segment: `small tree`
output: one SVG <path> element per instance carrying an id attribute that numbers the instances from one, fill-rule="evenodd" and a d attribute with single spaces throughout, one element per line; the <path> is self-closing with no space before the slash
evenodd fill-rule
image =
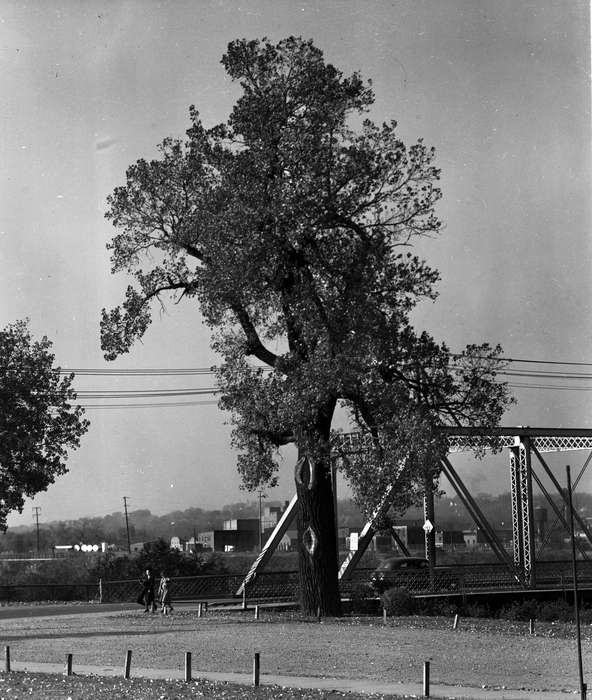
<path id="1" fill-rule="evenodd" d="M 67 450 L 78 448 L 80 439 L 90 424 L 83 416 L 84 410 L 75 403 L 76 395 L 72 387 L 73 374 L 61 377 L 59 367 L 53 367 L 54 355 L 50 353 L 51 343 L 45 336 L 39 342 L 32 339 L 26 321 L 16 321 L 0 331 L 0 529 L 5 532 L 7 515 L 14 510 L 22 512 L 25 498 L 47 489 L 57 476 L 66 473 Z"/>
<path id="2" fill-rule="evenodd" d="M 221 407 L 232 413 L 234 445 L 239 449 L 238 468 L 247 489 L 275 483 L 278 447 L 295 442 L 299 457 L 295 475 L 298 504 L 301 597 L 306 612 L 333 615 L 340 611 L 330 466 L 331 428 L 336 406 L 343 404 L 359 427 L 372 437 L 367 462 L 349 461 L 348 474 L 360 503 L 375 505 L 403 459 L 408 461 L 400 506 L 412 501 L 422 487 L 437 480 L 443 444 L 436 427 L 453 420 L 484 426 L 497 423 L 509 398 L 505 386 L 494 382 L 501 349 L 474 345 L 457 358 L 425 333 L 415 333 L 409 315 L 420 298 L 434 299 L 438 274 L 409 250 L 415 238 L 435 235 L 442 227 L 433 210 L 440 196 L 433 152 L 420 141 L 408 149 L 397 136 L 395 122 L 378 125 L 363 117 L 375 100 L 371 88 L 356 74 L 345 78 L 311 42 L 292 37 L 279 42 L 237 40 L 230 43 L 222 62 L 231 79 L 238 82 L 242 92 L 227 122 L 207 130 L 193 107 L 187 142 L 166 138 L 157 160 L 137 162 L 127 170 L 127 184 L 114 190 L 107 215 L 119 231 L 111 243 L 113 272 L 126 271 L 135 278 L 121 306 L 102 314 L 102 346 L 109 360 L 127 351 L 151 323 L 151 303 L 168 293 L 197 303 L 208 324 L 217 331 L 213 346 L 224 359 L 217 375 L 222 392 Z M 247 361 L 254 357 L 262 364 L 256 368 Z"/>

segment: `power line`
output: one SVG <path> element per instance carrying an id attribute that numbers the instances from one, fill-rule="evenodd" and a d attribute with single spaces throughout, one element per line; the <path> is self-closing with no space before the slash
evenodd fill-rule
<path id="1" fill-rule="evenodd" d="M 178 407 L 202 405 L 217 405 L 218 401 L 208 400 L 202 401 L 174 402 L 133 403 L 127 404 L 80 404 L 85 410 L 106 409 L 135 408 L 149 408 L 172 407 Z"/>
<path id="2" fill-rule="evenodd" d="M 79 376 L 169 376 L 206 375 L 215 374 L 216 370 L 212 367 L 197 367 L 195 368 L 150 368 L 124 369 L 90 368 L 74 368 L 70 369 L 62 368 L 59 369 L 60 374 L 69 374 L 73 373 Z"/>
<path id="3" fill-rule="evenodd" d="M 592 386 L 588 387 L 578 386 L 547 385 L 539 384 L 516 383 L 508 383 L 509 388 L 521 388 L 534 389 L 547 390 L 570 391 L 592 391 Z"/>
<path id="4" fill-rule="evenodd" d="M 143 398 L 187 396 L 206 395 L 220 393 L 220 389 L 215 387 L 188 389 L 190 388 L 153 390 L 151 389 L 145 390 L 82 390 L 76 391 L 77 397 L 81 399 L 90 399 Z"/>
<path id="5" fill-rule="evenodd" d="M 164 368 L 136 368 L 122 369 L 100 368 L 60 368 L 59 372 L 64 375 L 73 373 L 80 376 L 179 376 L 209 374 L 215 374 L 217 370 L 216 366 L 204 367 Z M 592 362 L 581 362 L 546 360 L 519 358 L 500 357 L 496 360 L 509 363 L 523 363 L 545 365 L 550 365 L 592 367 Z M 253 365 L 251 369 L 261 369 L 268 372 L 272 369 L 265 365 Z M 462 358 L 461 354 L 451 354 L 453 358 Z M 483 357 L 475 359 L 488 359 Z"/>
<path id="6" fill-rule="evenodd" d="M 558 361 L 539 360 L 531 359 L 503 358 L 499 359 L 506 362 L 515 363 L 520 363 L 543 364 L 552 365 L 575 366 L 583 366 L 592 367 L 592 363 L 582 362 Z"/>

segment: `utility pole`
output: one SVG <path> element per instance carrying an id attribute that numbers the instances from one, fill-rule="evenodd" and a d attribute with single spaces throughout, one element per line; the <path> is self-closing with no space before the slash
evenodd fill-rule
<path id="1" fill-rule="evenodd" d="M 259 496 L 259 528 L 258 539 L 259 553 L 262 549 L 262 498 L 267 497 L 263 495 L 263 490 L 260 488 L 258 492 Z"/>
<path id="2" fill-rule="evenodd" d="M 572 560 L 574 608 L 576 628 L 578 665 L 580 689 L 580 696 L 581 700 L 586 700 L 587 692 L 587 686 L 584 682 L 582 659 L 581 634 L 579 608 L 578 591 L 577 570 L 575 544 L 574 522 L 573 511 L 573 499 L 570 466 L 566 465 L 566 471 L 569 511 L 570 533 Z"/>
<path id="3" fill-rule="evenodd" d="M 37 506 L 32 508 L 33 512 L 33 516 L 36 521 L 36 549 L 38 555 L 40 551 L 40 544 L 39 521 L 39 514 L 42 508 Z"/>
<path id="4" fill-rule="evenodd" d="M 129 497 L 123 496 L 124 508 L 125 513 L 126 529 L 127 534 L 128 552 L 131 553 L 131 547 L 130 536 L 129 525 L 127 505 L 127 498 Z"/>

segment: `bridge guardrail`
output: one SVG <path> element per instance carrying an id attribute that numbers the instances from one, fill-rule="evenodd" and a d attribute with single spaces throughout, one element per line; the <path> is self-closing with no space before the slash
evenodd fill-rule
<path id="1" fill-rule="evenodd" d="M 430 593 L 451 594 L 476 592 L 489 590 L 510 591 L 524 587 L 504 565 L 498 564 L 462 565 L 435 567 L 433 582 L 428 571 L 413 572 L 405 581 L 405 586 L 411 593 L 420 594 Z M 100 583 L 0 585 L 0 602 L 71 601 L 135 602 L 141 590 L 139 579 L 123 580 L 104 580 Z M 212 574 L 201 576 L 172 578 L 172 600 L 205 600 L 217 598 L 233 599 L 246 574 Z M 297 600 L 299 587 L 297 570 L 296 571 L 260 572 L 247 588 L 246 594 L 248 600 Z M 537 588 L 571 589 L 573 585 L 571 561 L 538 561 L 535 568 Z M 340 581 L 340 590 L 343 597 L 347 597 L 361 584 L 369 584 L 373 569 L 358 569 L 353 571 L 351 580 Z M 592 561 L 578 560 L 578 583 L 592 586 Z"/>
<path id="2" fill-rule="evenodd" d="M 34 584 L 0 585 L 0 603 L 21 602 L 62 601 L 99 601 L 100 597 L 99 583 L 58 584 Z"/>

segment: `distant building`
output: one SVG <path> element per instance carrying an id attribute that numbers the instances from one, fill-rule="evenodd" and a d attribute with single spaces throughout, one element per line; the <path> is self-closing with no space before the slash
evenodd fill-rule
<path id="1" fill-rule="evenodd" d="M 253 531 L 258 532 L 259 526 L 259 518 L 244 518 L 242 519 L 231 519 L 223 521 L 223 530 L 228 531 Z"/>
<path id="2" fill-rule="evenodd" d="M 244 530 L 223 529 L 197 533 L 198 544 L 213 551 L 222 552 L 251 551 L 257 548 L 259 543 L 259 534 L 257 530 L 248 529 Z"/>
<path id="3" fill-rule="evenodd" d="M 180 538 L 176 536 L 172 536 L 170 542 L 170 550 L 184 551 L 185 547 L 185 541 Z"/>
<path id="4" fill-rule="evenodd" d="M 289 504 L 288 500 L 282 505 L 265 506 L 262 515 L 262 527 L 263 531 L 275 528 Z"/>

